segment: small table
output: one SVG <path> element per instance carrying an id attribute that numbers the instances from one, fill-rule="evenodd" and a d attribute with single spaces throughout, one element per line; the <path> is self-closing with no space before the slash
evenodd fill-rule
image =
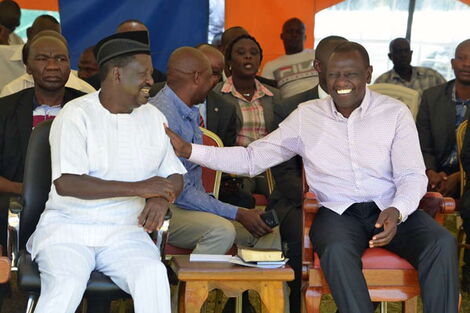
<path id="1" fill-rule="evenodd" d="M 280 268 L 270 269 L 247 267 L 225 262 L 189 262 L 189 255 L 180 255 L 174 257 L 171 262 L 171 267 L 181 282 L 181 287 L 179 295 L 179 312 L 194 313 L 199 313 L 202 305 L 208 296 L 208 292 L 214 289 L 220 289 L 229 297 L 235 297 L 240 295 L 244 291 L 250 289 L 257 291 L 259 294 L 262 302 L 270 313 L 284 313 L 284 291 L 283 282 L 294 280 L 294 271 L 287 265 Z"/>

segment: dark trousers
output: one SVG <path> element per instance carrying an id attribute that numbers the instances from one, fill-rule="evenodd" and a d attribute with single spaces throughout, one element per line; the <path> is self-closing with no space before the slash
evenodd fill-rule
<path id="1" fill-rule="evenodd" d="M 374 202 L 353 204 L 341 216 L 325 207 L 320 208 L 310 231 L 310 237 L 312 241 L 314 250 L 319 254 L 321 266 L 332 292 L 333 297 L 341 313 L 373 313 L 373 307 L 362 271 L 361 257 L 375 231 L 374 225 L 380 212 Z M 417 210 L 404 222 L 398 225 L 397 234 L 385 248 L 399 255 L 409 261 L 418 271 L 424 310 L 425 313 L 457 313 L 459 289 L 457 252 L 455 239 L 448 231 L 438 224 L 425 212 Z"/>

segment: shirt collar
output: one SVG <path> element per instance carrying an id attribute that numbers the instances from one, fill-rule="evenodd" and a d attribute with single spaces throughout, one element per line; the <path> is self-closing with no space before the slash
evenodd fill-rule
<path id="1" fill-rule="evenodd" d="M 319 99 L 324 99 L 330 95 L 324 90 L 322 88 L 320 85 L 321 84 L 316 85 L 318 86 L 318 93 Z"/>
<path id="2" fill-rule="evenodd" d="M 174 104 L 180 116 L 184 119 L 193 119 L 197 118 L 198 108 L 199 107 L 195 106 L 190 107 L 180 99 L 176 93 L 166 84 L 162 90 L 163 94 Z"/>
<path id="3" fill-rule="evenodd" d="M 456 91 L 456 87 L 455 80 L 452 87 L 452 101 L 457 105 L 466 105 L 470 103 L 470 98 L 468 99 L 462 99 L 457 96 Z"/>
<path id="4" fill-rule="evenodd" d="M 232 93 L 232 95 L 245 101 L 247 100 L 236 90 L 231 76 L 225 80 L 225 81 L 222 87 L 221 92 L 224 93 Z M 255 94 L 252 99 L 252 101 L 258 98 L 260 98 L 264 96 L 273 96 L 273 93 L 266 87 L 256 79 L 255 80 Z"/>
<path id="5" fill-rule="evenodd" d="M 352 113 L 353 115 L 355 111 L 359 112 L 354 114 L 360 114 L 360 118 L 364 118 L 370 103 L 370 92 L 368 88 L 366 88 L 365 94 L 363 99 L 361 103 L 358 108 L 356 108 Z M 337 109 L 335 105 L 332 97 L 329 97 L 328 101 L 330 102 L 330 106 L 332 114 L 336 120 L 339 120 L 346 119 Z"/>
<path id="6" fill-rule="evenodd" d="M 417 67 L 412 66 L 412 69 L 411 80 L 416 79 L 416 77 L 420 77 L 424 75 L 424 73 Z M 405 81 L 395 70 L 393 67 L 390 75 L 391 79 L 403 81 Z"/>

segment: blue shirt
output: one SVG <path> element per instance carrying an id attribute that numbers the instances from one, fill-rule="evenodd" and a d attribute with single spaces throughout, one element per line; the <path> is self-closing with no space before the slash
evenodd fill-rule
<path id="1" fill-rule="evenodd" d="M 191 143 L 202 144 L 202 133 L 199 127 L 199 110 L 196 106 L 190 107 L 183 102 L 166 84 L 165 87 L 154 97 L 149 102 L 158 108 L 166 117 L 168 121 L 169 127 L 186 141 Z M 231 219 L 235 219 L 238 208 L 235 206 L 217 200 L 206 192 L 202 184 L 202 172 L 201 167 L 185 159 L 180 158 L 188 173 L 184 175 L 184 188 L 174 203 L 181 208 L 192 210 L 208 212 Z"/>

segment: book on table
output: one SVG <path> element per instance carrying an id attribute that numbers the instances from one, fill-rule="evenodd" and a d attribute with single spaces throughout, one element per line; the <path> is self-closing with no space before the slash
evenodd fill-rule
<path id="1" fill-rule="evenodd" d="M 245 262 L 255 262 L 259 263 L 272 262 L 283 262 L 285 259 L 282 250 L 264 249 L 257 249 L 246 247 L 242 247 L 238 247 L 237 255 Z"/>

